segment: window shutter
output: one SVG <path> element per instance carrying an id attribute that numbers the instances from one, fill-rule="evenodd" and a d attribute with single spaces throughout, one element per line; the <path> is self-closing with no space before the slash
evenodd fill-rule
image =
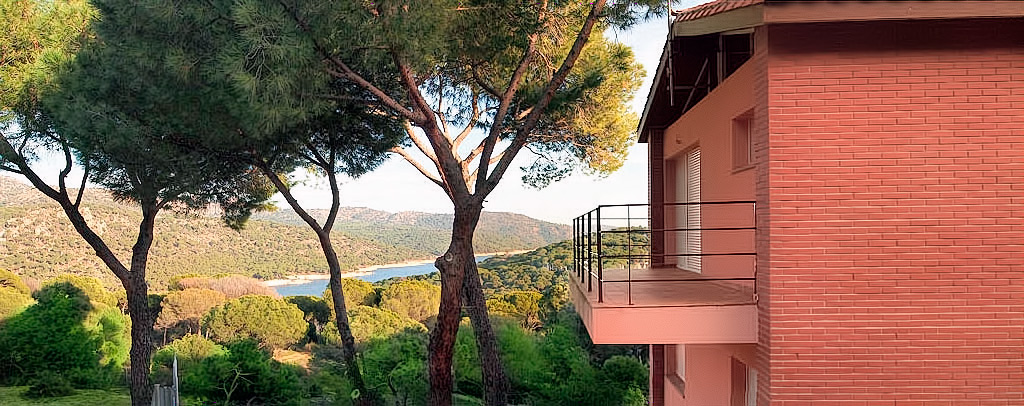
<path id="1" fill-rule="evenodd" d="M 698 203 L 701 201 L 700 182 L 700 176 L 701 156 L 699 148 L 694 148 L 686 154 L 686 190 L 685 195 L 687 203 Z M 701 205 L 686 205 L 686 228 L 692 230 L 701 228 Z M 701 231 L 687 231 L 685 239 L 686 245 L 686 254 L 697 254 L 701 253 Z M 701 257 L 697 256 L 687 256 L 685 261 L 687 268 L 695 272 L 701 272 Z"/>

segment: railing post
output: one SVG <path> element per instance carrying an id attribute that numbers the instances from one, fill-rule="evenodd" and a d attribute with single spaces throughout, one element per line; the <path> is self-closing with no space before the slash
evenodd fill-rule
<path id="1" fill-rule="evenodd" d="M 580 258 L 579 253 L 579 237 L 578 222 L 579 224 L 578 217 L 573 219 L 573 271 L 578 281 L 579 277 L 579 262 Z"/>
<path id="2" fill-rule="evenodd" d="M 597 252 L 598 260 L 597 264 L 598 268 L 598 303 L 603 303 L 603 252 L 602 241 L 601 218 L 601 206 L 598 206 L 596 215 L 597 219 L 596 227 L 597 229 Z"/>
<path id="3" fill-rule="evenodd" d="M 626 215 L 627 227 L 626 229 L 627 245 L 627 296 L 628 304 L 632 305 L 633 303 L 631 297 L 631 276 L 633 256 L 632 255 L 632 239 L 633 231 L 631 225 L 631 210 L 630 206 L 626 206 Z"/>
<path id="4" fill-rule="evenodd" d="M 588 292 L 592 291 L 592 262 L 593 260 L 592 255 L 593 251 L 592 242 L 592 215 L 593 211 L 587 212 L 587 270 L 586 268 L 587 276 L 586 274 L 587 280 Z"/>

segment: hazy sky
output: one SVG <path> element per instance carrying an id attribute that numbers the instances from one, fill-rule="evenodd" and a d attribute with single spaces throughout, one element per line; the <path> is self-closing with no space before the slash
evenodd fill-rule
<path id="1" fill-rule="evenodd" d="M 640 203 L 647 201 L 647 144 L 637 144 L 631 148 L 629 157 L 621 169 L 608 177 L 602 178 L 576 173 L 569 178 L 538 190 L 523 185 L 520 180 L 522 173 L 518 168 L 530 162 L 529 152 L 524 149 L 485 204 L 485 210 L 513 212 L 552 222 L 569 223 L 572 218 L 601 204 Z M 342 205 L 373 208 L 393 212 L 403 211 L 452 212 L 452 204 L 439 187 L 428 181 L 406 162 L 399 157 L 393 157 L 375 171 L 356 179 L 345 179 L 341 187 Z M 645 79 L 633 101 L 632 108 L 639 115 L 642 111 L 667 33 L 667 22 L 665 18 L 659 18 L 626 31 L 609 31 L 604 34 L 633 48 L 637 61 L 643 65 L 647 72 Z M 330 206 L 329 188 L 314 179 L 294 189 L 294 193 L 305 208 L 325 208 Z M 35 165 L 48 181 L 55 178 L 62 160 L 45 159 Z M 699 0 L 685 0 L 674 4 L 675 9 L 689 7 L 703 2 Z M 282 199 L 277 199 L 279 207 L 288 207 Z"/>

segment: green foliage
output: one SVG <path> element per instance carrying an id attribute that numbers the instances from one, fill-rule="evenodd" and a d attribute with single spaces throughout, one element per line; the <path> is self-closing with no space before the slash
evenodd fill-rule
<path id="1" fill-rule="evenodd" d="M 436 315 L 439 307 L 441 291 L 439 287 L 429 282 L 412 280 L 407 280 L 392 284 L 381 292 L 380 308 L 392 311 L 418 321 L 425 321 L 431 316 Z"/>
<path id="2" fill-rule="evenodd" d="M 9 317 L 19 312 L 34 302 L 32 297 L 14 288 L 8 287 L 0 286 L 0 323 Z"/>
<path id="3" fill-rule="evenodd" d="M 275 362 L 267 351 L 262 350 L 257 342 L 250 340 L 244 340 L 227 345 L 227 354 L 214 354 L 204 359 L 194 367 L 183 371 L 181 381 L 182 394 L 195 397 L 201 401 L 221 401 L 228 405 L 237 402 L 241 404 L 290 405 L 302 405 L 307 395 L 295 367 Z"/>
<path id="4" fill-rule="evenodd" d="M 509 317 L 515 319 L 521 327 L 531 330 L 541 327 L 541 313 L 540 302 L 542 298 L 542 294 L 535 291 L 511 291 L 487 300 L 487 306 L 489 313 Z"/>
<path id="5" fill-rule="evenodd" d="M 174 356 L 177 355 L 180 371 L 189 371 L 195 368 L 204 360 L 210 357 L 227 355 L 226 348 L 202 336 L 195 334 L 188 334 L 183 337 L 173 341 L 155 352 L 153 356 L 151 373 L 152 381 L 167 385 L 172 384 L 172 367 Z"/>
<path id="6" fill-rule="evenodd" d="M 372 283 L 353 278 L 342 278 L 341 283 L 345 299 L 345 303 L 347 310 L 358 306 L 376 306 L 380 298 Z M 329 307 L 332 319 L 335 313 L 334 307 L 333 296 L 329 285 L 323 294 L 323 299 Z"/>
<path id="7" fill-rule="evenodd" d="M 58 373 L 51 371 L 43 371 L 35 376 L 30 382 L 30 387 L 24 392 L 24 397 L 31 399 L 62 397 L 73 395 L 75 391 L 70 382 L 66 377 Z"/>
<path id="8" fill-rule="evenodd" d="M 16 387 L 0 387 L 0 404 L 7 406 L 38 406 L 42 405 L 51 406 L 130 406 L 130 398 L 125 388 L 119 388 L 103 390 L 76 390 L 77 394 L 65 397 L 48 399 L 44 401 L 25 398 L 22 393 L 28 388 L 21 386 Z"/>
<path id="9" fill-rule="evenodd" d="M 227 350 L 222 346 L 209 339 L 197 334 L 188 334 L 172 342 L 161 348 L 154 354 L 153 359 L 154 367 L 161 366 L 170 367 L 174 355 L 176 354 L 180 365 L 184 366 L 201 362 L 203 360 L 212 356 L 221 356 L 227 354 Z"/>
<path id="10" fill-rule="evenodd" d="M 212 308 L 203 318 L 202 326 L 213 339 L 222 342 L 251 338 L 263 345 L 272 348 L 283 348 L 297 343 L 305 334 L 307 327 L 303 312 L 295 305 L 282 300 L 264 296 L 249 295 L 230 300 L 220 306 Z"/>
<path id="11" fill-rule="evenodd" d="M 82 291 L 90 301 L 104 304 L 108 306 L 117 306 L 118 302 L 118 296 L 108 291 L 98 279 L 91 277 L 69 274 L 62 274 L 46 282 L 45 286 L 61 283 L 70 283 Z"/>
<path id="12" fill-rule="evenodd" d="M 318 343 L 322 341 L 321 336 L 324 328 L 330 321 L 333 314 L 333 310 L 324 299 L 312 296 L 293 296 L 284 298 L 286 301 L 295 305 L 304 313 L 304 318 L 308 324 L 308 327 L 304 341 L 307 342 Z"/>
<path id="13" fill-rule="evenodd" d="M 397 405 L 419 405 L 427 399 L 427 338 L 425 331 L 412 329 L 402 331 L 388 337 L 378 337 L 367 341 L 363 354 L 364 376 L 370 386 L 383 386 L 388 388 L 390 397 Z"/>
<path id="14" fill-rule="evenodd" d="M 45 287 L 36 294 L 37 303 L 6 320 L 0 327 L 0 348 L 5 348 L 0 354 L 0 382 L 15 383 L 27 382 L 45 372 L 51 372 L 64 376 L 77 388 L 98 388 L 107 387 L 116 379 L 128 356 L 128 323 L 125 317 L 115 309 L 98 302 L 91 302 L 82 290 L 68 282 L 56 282 Z"/>
<path id="15" fill-rule="evenodd" d="M 351 332 L 357 342 L 364 342 L 376 338 L 388 337 L 399 332 L 409 330 L 426 331 L 426 327 L 419 322 L 403 315 L 389 310 L 366 306 L 356 306 L 348 310 Z M 326 342 L 340 345 L 340 337 L 335 323 L 329 323 L 323 330 L 323 337 Z"/>
<path id="16" fill-rule="evenodd" d="M 513 291 L 544 291 L 559 281 L 567 280 L 565 271 L 571 268 L 572 241 L 568 240 L 545 246 L 529 252 L 515 255 L 488 258 L 478 265 L 485 293 L 492 295 Z"/>
<path id="17" fill-rule="evenodd" d="M 156 322 L 155 327 L 164 329 L 177 327 L 185 329 L 188 333 L 199 332 L 201 318 L 211 309 L 227 301 L 227 296 L 220 292 L 210 289 L 190 288 L 185 290 L 168 292 L 161 301 L 161 310 Z"/>
<path id="18" fill-rule="evenodd" d="M 26 295 L 30 295 L 31 291 L 22 279 L 22 278 L 12 272 L 0 269 L 0 288 L 9 288 Z"/>

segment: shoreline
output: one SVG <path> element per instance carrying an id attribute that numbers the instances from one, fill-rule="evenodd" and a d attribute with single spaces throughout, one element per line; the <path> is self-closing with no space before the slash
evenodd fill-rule
<path id="1" fill-rule="evenodd" d="M 424 265 L 433 263 L 436 259 L 420 259 L 418 260 L 410 260 L 402 262 L 377 265 L 371 265 L 359 268 L 352 271 L 345 271 L 341 273 L 341 278 L 348 278 L 372 274 L 375 270 L 411 266 Z M 290 275 L 282 279 L 274 279 L 262 281 L 263 285 L 271 288 L 285 286 L 299 285 L 308 283 L 319 280 L 328 280 L 330 276 L 326 274 L 302 274 Z M 477 256 L 504 256 L 520 254 L 532 251 L 533 250 L 518 250 L 514 251 L 505 251 L 475 254 Z"/>

